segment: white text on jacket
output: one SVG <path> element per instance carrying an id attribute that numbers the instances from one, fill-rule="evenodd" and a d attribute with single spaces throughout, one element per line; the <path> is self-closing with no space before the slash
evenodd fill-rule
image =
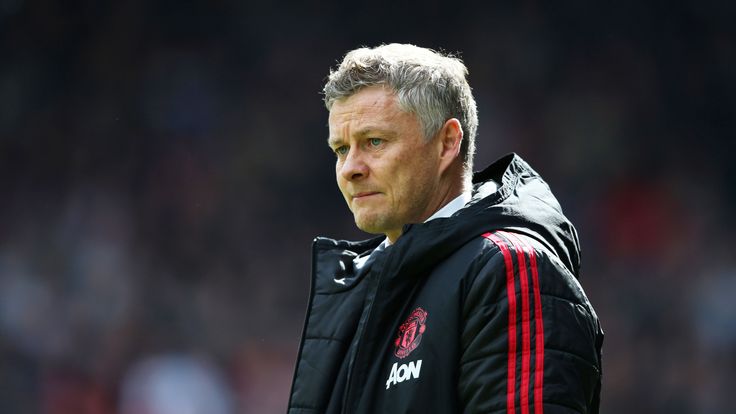
<path id="1" fill-rule="evenodd" d="M 391 386 L 409 379 L 415 379 L 419 378 L 422 363 L 421 359 L 416 361 L 412 361 L 407 364 L 398 365 L 398 363 L 394 363 L 387 381 L 386 382 L 386 390 Z"/>

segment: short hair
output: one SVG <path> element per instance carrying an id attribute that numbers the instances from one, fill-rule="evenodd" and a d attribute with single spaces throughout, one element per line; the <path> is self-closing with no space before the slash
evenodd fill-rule
<path id="1" fill-rule="evenodd" d="M 335 101 L 349 97 L 365 87 L 377 85 L 387 85 L 397 94 L 398 104 L 403 110 L 416 114 L 422 127 L 426 139 L 431 139 L 442 127 L 448 119 L 457 118 L 460 122 L 463 132 L 463 139 L 461 143 L 461 152 L 466 175 L 472 173 L 472 160 L 475 149 L 475 139 L 478 123 L 476 104 L 466 77 L 468 72 L 462 60 L 450 54 L 445 54 L 429 49 L 407 44 L 389 44 L 371 48 L 363 47 L 348 52 L 337 68 L 331 71 L 323 90 L 325 105 L 329 111 Z"/>

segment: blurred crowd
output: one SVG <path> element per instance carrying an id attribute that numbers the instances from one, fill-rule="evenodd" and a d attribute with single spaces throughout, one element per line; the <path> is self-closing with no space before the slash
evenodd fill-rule
<path id="1" fill-rule="evenodd" d="M 0 412 L 55 414 L 276 414 L 284 412 L 309 289 L 311 240 L 318 235 L 362 239 L 335 185 L 332 155 L 326 145 L 326 112 L 318 95 L 328 70 L 352 47 L 399 41 L 460 53 L 467 65 L 479 108 L 478 169 L 509 151 L 519 152 L 545 177 L 580 233 L 583 250 L 582 282 L 605 329 L 603 413 L 736 413 L 736 403 L 729 395 L 736 386 L 736 273 L 736 65 L 735 6 L 727 2 L 705 1 L 542 4 L 533 0 L 505 6 L 484 3 L 446 6 L 434 1 L 413 4 L 318 2 L 152 1 L 98 2 L 94 1 L 0 0 Z"/>

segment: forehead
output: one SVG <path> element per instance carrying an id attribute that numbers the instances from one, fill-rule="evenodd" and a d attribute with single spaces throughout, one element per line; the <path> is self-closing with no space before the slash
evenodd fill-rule
<path id="1" fill-rule="evenodd" d="M 329 118 L 329 123 L 330 129 L 338 128 L 347 123 L 386 123 L 395 121 L 403 116 L 410 116 L 411 114 L 405 112 L 400 109 L 396 95 L 390 89 L 380 86 L 367 87 L 348 97 L 334 102 L 330 111 Z"/>

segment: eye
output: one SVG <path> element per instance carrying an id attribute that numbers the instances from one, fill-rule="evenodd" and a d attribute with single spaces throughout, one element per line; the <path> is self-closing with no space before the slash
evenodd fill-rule
<path id="1" fill-rule="evenodd" d="M 380 146 L 383 142 L 383 140 L 379 138 L 370 138 L 369 140 L 369 144 L 374 147 Z"/>
<path id="2" fill-rule="evenodd" d="M 350 149 L 345 144 L 334 149 L 335 154 L 339 156 L 347 154 L 348 150 Z"/>

